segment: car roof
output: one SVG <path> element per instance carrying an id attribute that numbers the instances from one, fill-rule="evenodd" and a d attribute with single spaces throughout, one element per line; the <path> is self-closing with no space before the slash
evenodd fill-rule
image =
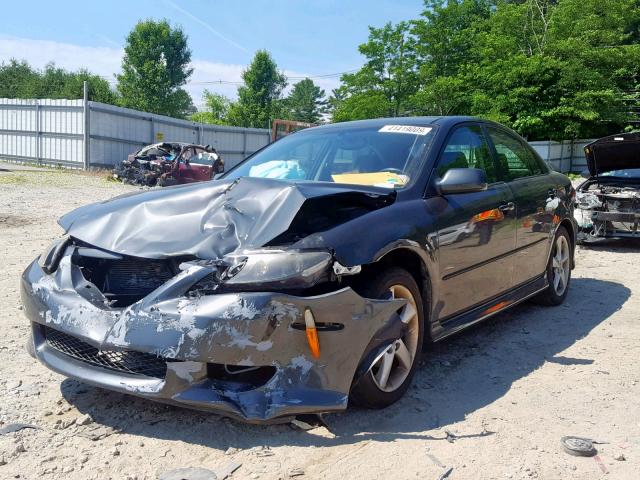
<path id="1" fill-rule="evenodd" d="M 330 129 L 348 127 L 369 127 L 374 128 L 386 125 L 410 125 L 421 126 L 430 125 L 451 126 L 463 122 L 473 121 L 476 122 L 485 122 L 485 120 L 471 116 L 415 116 L 411 117 L 400 117 L 380 118 L 334 123 L 311 128 Z"/>
<path id="2" fill-rule="evenodd" d="M 198 144 L 186 142 L 164 141 L 163 142 L 159 142 L 151 144 L 149 144 L 142 148 L 153 147 L 155 147 L 164 145 L 168 145 L 184 147 L 191 146 L 196 147 L 200 147 L 205 148 L 205 145 Z"/>

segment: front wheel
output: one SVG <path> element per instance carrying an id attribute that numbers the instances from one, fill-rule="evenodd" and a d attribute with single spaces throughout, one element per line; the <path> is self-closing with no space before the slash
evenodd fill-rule
<path id="1" fill-rule="evenodd" d="M 353 387 L 350 398 L 355 404 L 368 408 L 384 408 L 399 400 L 408 388 L 416 369 L 422 348 L 424 324 L 422 299 L 416 282 L 408 272 L 399 268 L 392 268 L 382 272 L 369 281 L 367 285 L 360 289 L 360 293 L 367 298 L 387 299 L 392 298 L 406 300 L 406 304 L 397 312 L 402 322 L 401 336 L 390 342 L 370 363 L 366 371 Z"/>
<path id="2" fill-rule="evenodd" d="M 538 303 L 545 305 L 560 305 L 566 298 L 571 277 L 571 244 L 569 235 L 567 231 L 564 227 L 560 226 L 557 230 L 554 241 L 546 272 L 549 287 L 539 294 L 535 299 Z"/>

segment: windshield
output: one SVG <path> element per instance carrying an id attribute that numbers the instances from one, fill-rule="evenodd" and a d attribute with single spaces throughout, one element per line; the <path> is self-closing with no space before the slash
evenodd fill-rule
<path id="1" fill-rule="evenodd" d="M 615 170 L 604 172 L 599 174 L 600 177 L 614 177 L 634 179 L 640 179 L 640 168 L 636 168 L 632 169 Z"/>
<path id="2" fill-rule="evenodd" d="M 401 188 L 407 185 L 417 176 L 421 160 L 433 137 L 434 126 L 385 125 L 373 127 L 320 128 L 304 130 L 283 138 L 256 154 L 227 173 L 224 178 L 235 179 L 243 176 L 292 180 L 326 181 L 340 183 L 378 186 L 388 188 Z"/>

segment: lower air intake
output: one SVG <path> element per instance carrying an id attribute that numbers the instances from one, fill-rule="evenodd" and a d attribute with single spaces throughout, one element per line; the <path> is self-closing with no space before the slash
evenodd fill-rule
<path id="1" fill-rule="evenodd" d="M 166 377 L 167 361 L 172 361 L 150 354 L 133 351 L 100 350 L 72 336 L 48 327 L 43 327 L 46 340 L 50 347 L 75 359 L 93 365 L 112 370 L 129 374 L 142 375 L 162 379 Z"/>

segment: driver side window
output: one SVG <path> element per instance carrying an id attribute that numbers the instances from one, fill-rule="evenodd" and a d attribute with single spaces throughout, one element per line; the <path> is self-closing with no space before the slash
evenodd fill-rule
<path id="1" fill-rule="evenodd" d="M 496 172 L 490 152 L 488 144 L 480 126 L 476 125 L 470 125 L 457 128 L 448 140 L 444 150 L 440 156 L 437 166 L 437 173 L 439 177 L 443 177 L 448 170 L 454 168 L 475 168 L 484 170 L 488 183 L 493 183 L 497 181 Z"/>

